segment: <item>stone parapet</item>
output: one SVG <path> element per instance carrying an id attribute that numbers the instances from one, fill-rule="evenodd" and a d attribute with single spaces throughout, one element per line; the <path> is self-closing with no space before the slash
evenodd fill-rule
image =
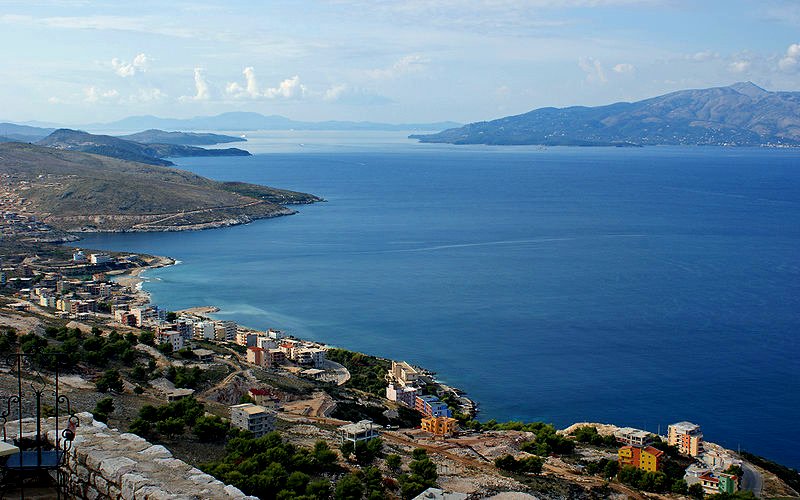
<path id="1" fill-rule="evenodd" d="M 256 497 L 247 496 L 238 489 L 224 483 L 194 467 L 172 456 L 171 452 L 162 446 L 153 444 L 135 434 L 121 433 L 94 419 L 90 412 L 79 413 L 80 424 L 71 448 L 66 455 L 64 470 L 66 474 L 68 493 L 77 497 L 92 500 L 153 500 L 238 499 L 257 500 Z M 42 431 L 51 443 L 55 443 L 55 418 L 49 418 L 42 421 Z M 22 436 L 31 436 L 35 434 L 35 419 L 22 419 Z M 10 438 L 19 435 L 18 421 L 10 421 L 5 428 Z M 66 420 L 59 421 L 60 429 L 65 427 Z"/>

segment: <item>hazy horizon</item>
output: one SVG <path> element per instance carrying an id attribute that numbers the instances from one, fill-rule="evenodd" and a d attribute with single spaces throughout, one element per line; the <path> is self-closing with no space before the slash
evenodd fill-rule
<path id="1" fill-rule="evenodd" d="M 320 2 L 276 2 L 255 6 L 242 2 L 138 2 L 134 5 L 76 0 L 53 0 L 37 2 L 3 1 L 0 36 L 8 54 L 0 63 L 1 119 L 18 122 L 87 123 L 109 122 L 133 115 L 186 118 L 239 110 L 281 115 L 300 121 L 348 120 L 396 123 L 454 121 L 465 123 L 521 113 L 544 106 L 597 105 L 642 99 L 681 89 L 723 86 L 747 79 L 769 90 L 794 90 L 800 82 L 800 4 L 778 0 L 758 2 L 745 0 L 697 2 L 650 0 L 526 0 L 367 2 L 351 0 Z"/>

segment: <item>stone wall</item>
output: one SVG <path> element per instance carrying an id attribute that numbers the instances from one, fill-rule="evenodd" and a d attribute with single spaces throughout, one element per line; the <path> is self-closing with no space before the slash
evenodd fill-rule
<path id="1" fill-rule="evenodd" d="M 74 441 L 65 461 L 69 493 L 79 498 L 108 500 L 113 499 L 140 500 L 239 499 L 258 500 L 254 497 L 248 497 L 235 487 L 227 485 L 194 467 L 176 458 L 163 446 L 152 444 L 139 436 L 110 429 L 103 422 L 95 421 L 89 412 L 78 414 L 80 421 Z M 43 420 L 42 430 L 51 442 L 55 441 L 55 418 Z M 22 436 L 35 436 L 35 419 L 22 419 Z M 15 437 L 19 431 L 17 421 L 10 421 L 6 428 L 10 437 Z M 61 418 L 60 429 L 64 428 L 65 420 Z"/>

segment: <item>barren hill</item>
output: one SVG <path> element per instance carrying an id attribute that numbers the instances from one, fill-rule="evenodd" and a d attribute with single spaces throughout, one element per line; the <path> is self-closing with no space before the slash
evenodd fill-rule
<path id="1" fill-rule="evenodd" d="M 18 143 L 0 144 L 0 170 L 5 210 L 35 215 L 53 227 L 69 231 L 160 231 L 203 228 L 243 223 L 256 219 L 290 214 L 295 212 L 281 205 L 295 203 L 312 203 L 320 200 L 317 196 L 250 184 L 217 182 L 183 170 L 120 160 L 98 155 L 81 153 Z"/>

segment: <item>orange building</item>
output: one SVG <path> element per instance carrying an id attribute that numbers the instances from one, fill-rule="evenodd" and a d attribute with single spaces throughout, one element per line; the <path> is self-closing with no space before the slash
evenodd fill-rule
<path id="1" fill-rule="evenodd" d="M 434 435 L 443 437 L 452 435 L 456 433 L 458 429 L 456 419 L 449 417 L 424 417 L 421 422 L 421 429 Z"/>
<path id="2" fill-rule="evenodd" d="M 664 452 L 650 446 L 642 448 L 630 446 L 624 446 L 618 450 L 618 460 L 620 467 L 631 466 L 650 472 L 655 472 L 661 470 L 663 456 Z"/>

